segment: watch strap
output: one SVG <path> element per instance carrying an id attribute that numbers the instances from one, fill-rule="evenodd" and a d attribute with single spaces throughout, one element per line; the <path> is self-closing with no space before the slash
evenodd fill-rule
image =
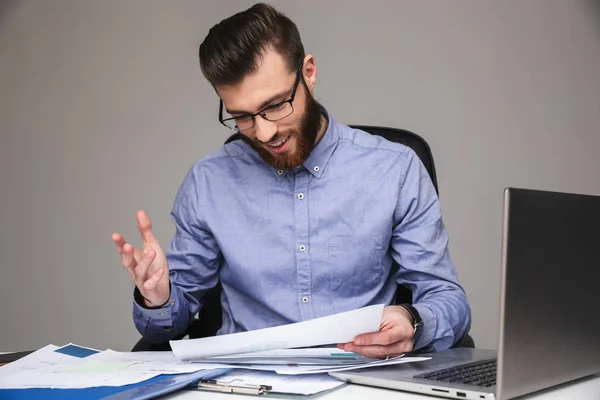
<path id="1" fill-rule="evenodd" d="M 414 340 L 416 341 L 418 337 L 418 335 L 422 329 L 424 323 L 420 315 L 414 306 L 410 304 L 406 303 L 402 304 L 398 306 L 405 308 L 411 316 L 413 321 L 414 335 Z"/>

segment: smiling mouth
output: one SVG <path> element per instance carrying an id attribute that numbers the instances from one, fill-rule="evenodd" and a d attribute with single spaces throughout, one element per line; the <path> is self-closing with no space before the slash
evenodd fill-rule
<path id="1" fill-rule="evenodd" d="M 276 141 L 277 142 L 268 143 L 267 146 L 271 151 L 275 153 L 279 153 L 283 152 L 286 148 L 290 138 L 289 136 Z"/>
<path id="2" fill-rule="evenodd" d="M 287 137 L 273 143 L 269 143 L 268 146 L 271 147 L 276 148 L 282 146 L 289 138 Z"/>

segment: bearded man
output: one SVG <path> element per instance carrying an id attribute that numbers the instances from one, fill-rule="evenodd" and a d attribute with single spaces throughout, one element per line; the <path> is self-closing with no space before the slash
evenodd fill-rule
<path id="1" fill-rule="evenodd" d="M 152 234 L 150 220 L 142 210 L 136 215 L 144 246 L 137 250 L 119 234 L 112 235 L 122 262 L 135 284 L 133 310 L 135 325 L 145 339 L 158 344 L 183 334 L 202 306 L 205 293 L 221 282 L 222 326 L 217 334 L 228 334 L 303 321 L 376 304 L 385 304 L 380 330 L 357 337 L 352 343 L 340 343 L 339 348 L 373 357 L 386 357 L 415 350 L 434 351 L 449 348 L 467 333 L 470 326 L 470 308 L 448 252 L 448 238 L 435 188 L 421 161 L 410 148 L 341 124 L 314 97 L 318 69 L 313 56 L 306 54 L 296 25 L 287 17 L 268 5 L 258 4 L 220 22 L 211 29 L 198 50 L 202 72 L 219 97 L 219 122 L 241 136 L 213 153 L 203 157 L 191 167 L 177 195 L 171 214 L 176 231 L 166 253 Z M 394 295 L 399 284 L 412 290 L 413 304 L 394 304 Z"/>

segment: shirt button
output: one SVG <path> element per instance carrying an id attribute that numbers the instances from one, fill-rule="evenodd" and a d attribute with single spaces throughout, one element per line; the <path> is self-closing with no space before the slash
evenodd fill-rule
<path id="1" fill-rule="evenodd" d="M 307 248 L 303 245 L 300 245 L 299 248 L 300 251 L 304 252 L 306 249 Z"/>
<path id="2" fill-rule="evenodd" d="M 300 193 L 297 195 L 298 199 L 302 200 L 304 198 L 304 194 L 302 193 Z"/>
<path id="3" fill-rule="evenodd" d="M 305 296 L 301 298 L 302 303 L 308 303 L 309 300 L 307 296 Z"/>
<path id="4" fill-rule="evenodd" d="M 319 166 L 314 166 L 313 170 L 316 172 L 318 172 L 320 170 Z"/>
<path id="5" fill-rule="evenodd" d="M 173 298 L 171 301 L 171 305 L 174 305 L 175 301 Z"/>
<path id="6" fill-rule="evenodd" d="M 283 173 L 283 170 L 279 170 L 276 172 L 280 175 L 284 174 Z"/>
<path id="7" fill-rule="evenodd" d="M 163 316 L 164 316 L 168 314 L 166 311 L 164 311 L 159 314 Z"/>

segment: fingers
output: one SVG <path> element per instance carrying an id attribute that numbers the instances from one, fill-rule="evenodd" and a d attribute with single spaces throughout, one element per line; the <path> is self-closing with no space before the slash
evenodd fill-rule
<path id="1" fill-rule="evenodd" d="M 147 291 L 151 291 L 155 289 L 163 275 L 164 275 L 164 269 L 161 268 L 156 271 L 143 285 L 145 290 Z"/>
<path id="2" fill-rule="evenodd" d="M 344 351 L 356 353 L 371 358 L 378 358 L 395 357 L 403 354 L 412 351 L 413 347 L 412 340 L 403 340 L 403 341 L 391 344 L 392 345 L 377 345 L 359 346 L 352 343 L 346 343 L 341 345 L 341 347 Z"/>
<path id="3" fill-rule="evenodd" d="M 135 276 L 135 282 L 139 289 L 146 283 L 148 271 L 151 264 L 154 260 L 156 256 L 156 252 L 151 249 L 146 251 L 145 251 L 143 256 L 137 265 L 134 272 Z"/>
<path id="4" fill-rule="evenodd" d="M 118 253 L 122 255 L 123 251 L 123 247 L 126 243 L 126 242 L 123 236 L 117 233 L 114 233 L 111 237 L 115 244 L 117 248 Z"/>
<path id="5" fill-rule="evenodd" d="M 135 270 L 137 263 L 133 255 L 133 248 L 130 244 L 126 243 L 122 246 L 121 258 L 121 262 L 123 267 L 128 270 L 128 271 L 135 282 Z"/>
<path id="6" fill-rule="evenodd" d="M 355 338 L 354 343 L 357 345 L 388 345 L 408 339 L 412 339 L 414 332 L 414 328 L 398 324 L 391 328 L 377 332 L 360 335 Z"/>
<path id="7" fill-rule="evenodd" d="M 413 329 L 401 324 L 397 324 L 389 329 L 367 334 L 357 336 L 353 342 L 340 344 L 338 347 L 346 351 L 355 353 L 374 358 L 382 358 L 400 355 L 413 350 Z"/>
<path id="8" fill-rule="evenodd" d="M 142 210 L 140 210 L 136 213 L 138 224 L 138 228 L 141 234 L 144 243 L 155 243 L 156 239 L 152 232 L 152 228 L 150 220 L 146 213 Z"/>

